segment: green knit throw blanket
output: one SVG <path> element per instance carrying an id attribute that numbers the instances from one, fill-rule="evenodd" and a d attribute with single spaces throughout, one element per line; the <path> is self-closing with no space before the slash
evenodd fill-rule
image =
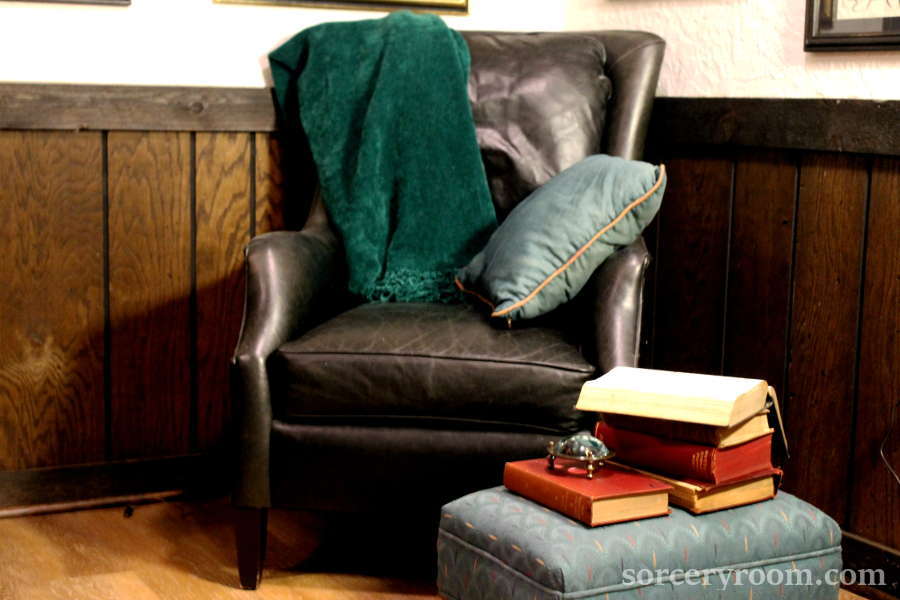
<path id="1" fill-rule="evenodd" d="M 497 222 L 479 152 L 466 88 L 470 59 L 466 42 L 437 16 L 397 12 L 383 19 L 323 24 L 302 31 L 269 55 L 279 116 L 287 129 L 303 126 L 317 167 L 324 201 L 331 220 L 341 236 L 348 261 L 351 291 L 373 301 L 446 302 L 458 298 L 453 282 L 455 272 L 482 248 Z"/>

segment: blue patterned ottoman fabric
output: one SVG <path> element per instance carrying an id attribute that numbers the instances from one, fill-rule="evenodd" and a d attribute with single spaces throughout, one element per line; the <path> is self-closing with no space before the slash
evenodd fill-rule
<path id="1" fill-rule="evenodd" d="M 840 530 L 836 523 L 820 510 L 782 491 L 774 500 L 698 516 L 674 507 L 670 516 L 590 528 L 499 487 L 472 493 L 444 506 L 438 541 L 438 593 L 451 600 L 639 599 L 644 600 L 755 598 L 837 599 L 839 586 L 826 584 L 826 573 L 833 570 L 835 582 L 841 566 Z"/>

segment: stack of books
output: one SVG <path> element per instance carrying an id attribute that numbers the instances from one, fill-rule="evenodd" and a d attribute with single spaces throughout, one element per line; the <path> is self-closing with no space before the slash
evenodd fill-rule
<path id="1" fill-rule="evenodd" d="M 671 486 L 669 502 L 695 513 L 704 513 L 774 498 L 781 473 L 771 462 L 773 428 L 769 427 L 766 405 L 769 387 L 764 380 L 684 373 L 623 367 L 616 367 L 605 375 L 584 385 L 577 405 L 578 409 L 602 413 L 595 432 L 616 454 L 614 462 L 622 468 L 644 475 Z"/>

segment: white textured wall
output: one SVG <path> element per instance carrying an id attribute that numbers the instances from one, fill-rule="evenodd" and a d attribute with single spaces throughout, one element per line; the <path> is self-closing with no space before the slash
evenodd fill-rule
<path id="1" fill-rule="evenodd" d="M 303 28 L 326 21 L 374 18 L 385 14 L 371 11 L 342 11 L 292 7 L 216 4 L 211 0 L 132 0 L 131 7 L 118 7 L 28 3 L 0 1 L 0 81 L 102 83 L 167 85 L 264 86 L 262 70 L 267 52 Z M 446 18 L 451 27 L 519 30 L 562 29 L 565 16 L 562 5 L 553 0 L 470 0 L 472 7 L 468 16 Z"/>
<path id="2" fill-rule="evenodd" d="M 637 28 L 656 32 L 667 40 L 666 60 L 658 93 L 668 96 L 779 97 L 816 97 L 882 99 L 900 99 L 900 50 L 873 52 L 804 53 L 803 49 L 805 0 L 570 0 L 566 5 L 565 29 Z"/>
<path id="3" fill-rule="evenodd" d="M 571 29 L 636 28 L 659 32 L 669 43 L 660 89 L 661 95 L 677 96 L 836 97 L 900 99 L 900 51 L 859 53 L 853 52 L 808 54 L 802 51 L 804 0 L 470 0 L 470 16 L 446 18 L 450 26 L 461 29 L 549 30 Z M 233 86 L 262 86 L 266 53 L 300 29 L 322 21 L 377 17 L 379 13 L 278 7 L 215 4 L 210 0 L 135 0 L 128 8 L 11 2 L 0 1 L 0 81 Z"/>

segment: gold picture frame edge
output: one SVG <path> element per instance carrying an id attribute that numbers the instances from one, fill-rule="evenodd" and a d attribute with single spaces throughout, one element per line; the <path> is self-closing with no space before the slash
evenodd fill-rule
<path id="1" fill-rule="evenodd" d="M 379 12 L 406 9 L 413 11 L 425 11 L 440 14 L 463 16 L 468 14 L 468 0 L 321 0 L 212 0 L 218 4 L 284 6 L 329 9 L 348 9 Z"/>

